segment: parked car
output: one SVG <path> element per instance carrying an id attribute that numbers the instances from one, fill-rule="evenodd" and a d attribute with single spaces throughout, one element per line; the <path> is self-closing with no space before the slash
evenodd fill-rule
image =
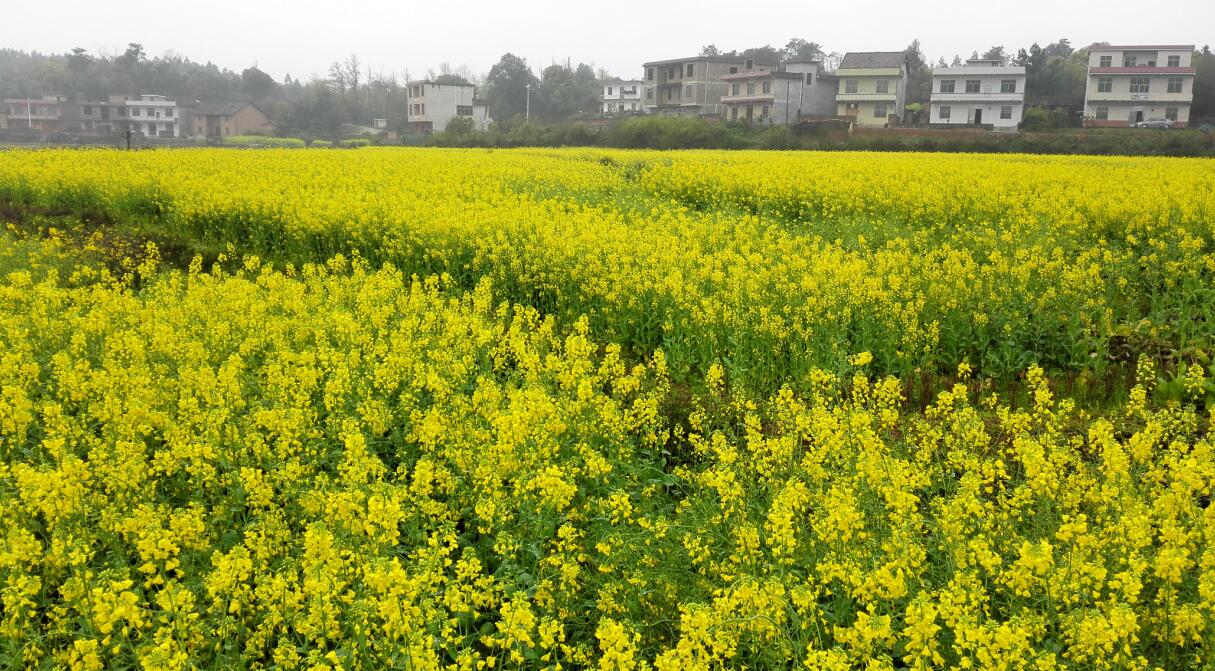
<path id="1" fill-rule="evenodd" d="M 1160 116 L 1155 118 L 1149 118 L 1136 124 L 1136 127 L 1140 128 L 1161 129 L 1171 129 L 1175 123 L 1171 120 Z"/>

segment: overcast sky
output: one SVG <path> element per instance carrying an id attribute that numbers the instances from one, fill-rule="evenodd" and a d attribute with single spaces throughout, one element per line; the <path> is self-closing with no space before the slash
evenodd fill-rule
<path id="1" fill-rule="evenodd" d="M 330 62 L 355 54 L 375 71 L 421 76 L 445 62 L 483 74 L 507 51 L 523 56 L 534 68 L 568 59 L 592 63 L 618 76 L 639 76 L 642 62 L 697 54 L 702 45 L 713 43 L 725 50 L 764 45 L 783 46 L 792 36 L 818 42 L 828 51 L 901 50 L 918 37 L 930 62 L 1002 44 L 1013 52 L 1036 41 L 1044 45 L 1065 36 L 1077 47 L 1101 40 L 1116 43 L 1215 43 L 1215 0 L 1179 0 L 1165 4 L 1136 1 L 1021 0 L 996 4 L 936 0 L 857 2 L 815 2 L 784 0 L 762 3 L 653 0 L 443 2 L 276 0 L 211 0 L 203 2 L 60 0 L 53 2 L 4 1 L 20 4 L 0 13 L 0 47 L 60 53 L 80 45 L 91 52 L 120 52 L 128 42 L 141 42 L 150 56 L 175 53 L 238 71 L 255 63 L 277 79 L 324 74 Z"/>

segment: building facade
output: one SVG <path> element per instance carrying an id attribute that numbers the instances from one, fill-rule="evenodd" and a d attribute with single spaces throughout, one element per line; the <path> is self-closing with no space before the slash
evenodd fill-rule
<path id="1" fill-rule="evenodd" d="M 643 64 L 644 106 L 645 113 L 674 116 L 707 117 L 721 117 L 726 111 L 721 99 L 728 95 L 729 87 L 722 78 L 727 75 L 748 72 L 764 72 L 776 70 L 776 65 L 756 63 L 751 59 L 721 56 L 700 56 L 688 58 L 654 61 Z"/>
<path id="2" fill-rule="evenodd" d="M 627 114 L 641 114 L 643 110 L 645 83 L 639 80 L 626 80 L 612 79 L 604 81 L 601 99 L 601 115 L 606 116 L 613 116 Z"/>
<path id="3" fill-rule="evenodd" d="M 7 114 L 6 128 L 14 130 L 29 130 L 37 132 L 48 133 L 74 129 L 78 122 L 76 111 L 76 105 L 63 96 L 44 96 L 39 98 L 16 98 L 4 99 L 1 104 Z"/>
<path id="4" fill-rule="evenodd" d="M 908 71 L 904 52 L 850 52 L 845 55 L 837 71 L 836 114 L 853 120 L 858 126 L 885 126 L 902 119 L 905 109 L 907 90 Z"/>
<path id="5" fill-rule="evenodd" d="M 130 132 L 150 138 L 183 138 L 181 112 L 176 102 L 162 95 L 152 94 L 142 94 L 137 96 L 121 95 L 111 95 L 107 101 L 93 101 L 80 104 L 80 129 L 88 131 L 115 132 Z"/>
<path id="6" fill-rule="evenodd" d="M 722 79 L 729 89 L 721 99 L 726 119 L 749 123 L 784 124 L 796 123 L 802 116 L 832 115 L 834 111 L 835 78 L 822 72 L 820 63 L 813 61 L 792 61 L 775 70 L 752 70 L 723 75 Z"/>
<path id="7" fill-rule="evenodd" d="M 1102 46 L 1095 45 L 1090 48 L 1085 96 L 1084 121 L 1086 126 L 1109 127 L 1128 127 L 1148 119 L 1169 118 L 1178 127 L 1188 126 L 1196 71 L 1192 63 L 1194 45 L 1148 45 Z"/>
<path id="8" fill-rule="evenodd" d="M 451 120 L 460 117 L 471 118 L 477 130 L 485 130 L 490 126 L 489 107 L 487 101 L 476 97 L 474 85 L 468 84 L 442 84 L 423 79 L 407 83 L 407 125 L 409 132 L 430 134 L 444 131 Z"/>
<path id="9" fill-rule="evenodd" d="M 263 135 L 272 134 L 275 129 L 274 124 L 260 108 L 250 102 L 235 102 L 233 103 L 220 103 L 202 104 L 188 112 L 190 133 L 194 137 L 206 137 L 213 138 L 237 135 Z"/>
<path id="10" fill-rule="evenodd" d="M 1023 117 L 1026 82 L 1026 68 L 1018 66 L 1005 66 L 1001 60 L 971 59 L 964 66 L 935 69 L 933 75 L 929 122 L 933 125 L 988 125 L 998 130 L 1016 130 Z"/>

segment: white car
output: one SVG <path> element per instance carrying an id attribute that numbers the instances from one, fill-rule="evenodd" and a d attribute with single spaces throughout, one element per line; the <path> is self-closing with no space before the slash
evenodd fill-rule
<path id="1" fill-rule="evenodd" d="M 1141 128 L 1164 129 L 1171 129 L 1175 123 L 1171 120 L 1166 118 L 1159 117 L 1157 118 L 1149 118 L 1136 124 L 1136 127 Z"/>

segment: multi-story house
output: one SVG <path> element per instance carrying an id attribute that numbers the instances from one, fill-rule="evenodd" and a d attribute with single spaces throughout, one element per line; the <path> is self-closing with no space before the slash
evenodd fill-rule
<path id="1" fill-rule="evenodd" d="M 601 101 L 602 105 L 601 114 L 607 116 L 641 113 L 644 98 L 645 84 L 639 80 L 630 80 L 610 79 L 603 82 L 603 89 Z"/>
<path id="2" fill-rule="evenodd" d="M 698 56 L 688 58 L 654 61 L 643 64 L 645 95 L 643 106 L 647 113 L 678 116 L 721 116 L 725 110 L 721 100 L 730 89 L 722 77 L 729 74 L 758 71 L 773 71 L 777 65 L 756 63 L 751 59 L 727 56 Z"/>
<path id="3" fill-rule="evenodd" d="M 1085 126 L 1132 126 L 1146 119 L 1167 117 L 1178 127 L 1188 126 L 1196 70 L 1192 64 L 1194 45 L 1153 45 L 1107 46 L 1090 46 L 1084 113 Z"/>
<path id="4" fill-rule="evenodd" d="M 849 52 L 845 56 L 835 74 L 838 81 L 836 96 L 836 115 L 853 119 L 856 124 L 863 126 L 884 126 L 902 119 L 906 102 L 908 73 L 905 52 Z"/>
<path id="5" fill-rule="evenodd" d="M 929 116 L 930 125 L 989 125 L 998 130 L 1015 130 L 1022 120 L 1026 82 L 1026 68 L 1018 66 L 1006 66 L 1002 60 L 971 59 L 964 66 L 939 68 L 934 71 Z"/>
<path id="6" fill-rule="evenodd" d="M 88 101 L 80 104 L 80 128 L 85 131 L 120 132 L 130 131 L 148 138 L 182 138 L 182 116 L 176 102 L 162 95 L 152 94 L 142 94 L 137 96 L 121 95 L 112 95 L 105 101 Z"/>
<path id="7" fill-rule="evenodd" d="M 822 72 L 821 64 L 817 61 L 799 60 L 786 63 L 775 70 L 752 70 L 723 75 L 722 79 L 730 89 L 721 98 L 727 120 L 743 120 L 749 123 L 794 124 L 803 116 L 830 115 L 834 113 L 836 82 L 834 76 Z"/>
<path id="8" fill-rule="evenodd" d="M 44 96 L 39 98 L 16 98 L 4 99 L 1 104 L 7 113 L 7 128 L 38 131 L 48 133 L 73 129 L 77 122 L 75 118 L 75 106 L 65 96 Z"/>
<path id="9" fill-rule="evenodd" d="M 444 131 L 451 120 L 460 117 L 471 118 L 476 130 L 486 130 L 491 123 L 488 102 L 475 96 L 475 87 L 470 84 L 437 83 L 427 80 L 418 80 L 407 83 L 407 125 L 410 132 L 430 134 Z"/>

